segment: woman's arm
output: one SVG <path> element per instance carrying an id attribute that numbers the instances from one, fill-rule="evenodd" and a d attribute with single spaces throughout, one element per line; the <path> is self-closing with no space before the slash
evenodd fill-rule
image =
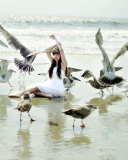
<path id="1" fill-rule="evenodd" d="M 51 35 L 50 38 L 56 41 L 57 46 L 59 49 L 62 61 L 62 69 L 65 70 L 67 66 L 67 61 L 65 56 L 64 51 L 62 47 L 62 45 L 54 35 Z"/>
<path id="2" fill-rule="evenodd" d="M 53 57 L 51 55 L 51 51 L 49 50 L 51 50 L 57 46 L 57 44 L 54 45 L 49 47 L 45 49 L 46 55 L 47 53 L 47 56 L 52 63 Z"/>
<path id="3" fill-rule="evenodd" d="M 58 45 L 56 44 L 54 45 L 53 45 L 45 49 L 45 51 L 39 51 L 31 52 L 27 57 L 41 53 L 46 53 L 48 58 L 49 58 L 50 62 L 51 60 L 52 62 L 53 58 L 51 55 L 51 50 Z"/>

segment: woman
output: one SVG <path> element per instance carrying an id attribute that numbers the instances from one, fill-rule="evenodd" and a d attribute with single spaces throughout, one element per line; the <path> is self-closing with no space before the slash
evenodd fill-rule
<path id="1" fill-rule="evenodd" d="M 35 95 L 41 96 L 49 98 L 54 98 L 56 96 L 63 96 L 64 92 L 63 78 L 64 78 L 66 71 L 67 66 L 67 62 L 65 56 L 62 46 L 62 45 L 53 34 L 49 37 L 54 40 L 55 40 L 56 44 L 46 49 L 46 52 L 47 56 L 51 62 L 51 65 L 48 72 L 49 73 L 49 77 L 48 80 L 47 80 L 42 83 L 35 84 L 35 86 L 27 89 L 19 93 L 13 95 L 9 95 L 9 97 L 17 97 L 17 98 L 21 97 L 24 93 L 25 92 L 29 92 L 34 94 Z M 40 53 L 42 53 L 42 51 L 38 52 L 37 52 L 29 54 L 29 56 Z M 51 54 L 52 51 L 53 57 Z"/>

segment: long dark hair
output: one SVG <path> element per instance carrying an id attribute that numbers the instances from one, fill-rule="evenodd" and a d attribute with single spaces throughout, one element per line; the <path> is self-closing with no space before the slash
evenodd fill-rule
<path id="1" fill-rule="evenodd" d="M 56 68 L 56 63 L 55 59 L 53 59 L 50 67 L 48 71 L 50 79 L 51 77 L 52 79 L 53 70 L 55 66 Z M 62 79 L 60 78 L 62 78 L 61 75 L 61 61 L 62 63 L 61 56 L 58 62 L 57 70 L 57 74 L 58 78 Z M 57 47 L 54 48 L 56 49 L 53 49 L 52 53 L 53 55 L 59 53 L 60 54 L 59 48 Z M 66 66 L 65 75 L 67 74 L 67 68 Z"/>
<path id="2" fill-rule="evenodd" d="M 53 59 L 50 67 L 48 73 L 49 73 L 49 77 L 52 78 L 53 70 L 55 66 L 56 68 L 56 61 Z M 58 78 L 62 79 L 61 78 L 61 57 L 58 62 L 57 70 L 57 74 Z"/>

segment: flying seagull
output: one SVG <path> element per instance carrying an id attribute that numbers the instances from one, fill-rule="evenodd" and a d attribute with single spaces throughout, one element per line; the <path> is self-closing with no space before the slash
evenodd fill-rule
<path id="1" fill-rule="evenodd" d="M 103 43 L 103 39 L 101 34 L 100 29 L 99 29 L 95 36 L 97 38 L 95 39 L 98 46 L 101 51 L 103 56 L 103 61 L 102 59 L 104 70 L 104 75 L 99 78 L 98 80 L 102 83 L 108 85 L 114 85 L 119 83 L 124 80 L 123 79 L 123 78 L 118 76 L 115 74 L 115 70 L 113 64 L 116 58 L 117 59 L 119 56 L 119 54 L 120 52 L 120 55 L 123 54 L 124 54 L 124 52 L 128 50 L 124 49 L 125 48 L 127 48 L 128 42 L 125 47 L 124 45 L 123 48 L 123 49 L 117 53 L 118 55 L 118 56 L 117 56 L 113 59 L 111 63 L 110 62 L 110 61 L 107 54 L 106 53 L 103 47 L 102 48 Z"/>
<path id="2" fill-rule="evenodd" d="M 32 51 L 30 50 L 21 43 L 16 37 L 11 34 L 0 25 L 0 33 L 1 31 L 3 35 L 6 39 L 9 45 L 13 47 L 14 49 L 19 50 L 20 50 L 20 54 L 22 55 L 24 59 L 20 60 L 22 59 L 19 59 L 15 58 L 14 61 L 15 65 L 17 66 L 19 70 L 26 72 L 28 72 L 30 75 L 30 72 L 34 71 L 34 69 L 32 65 L 31 64 L 34 60 L 36 56 L 37 55 L 34 55 L 27 57 Z"/>
<path id="3" fill-rule="evenodd" d="M 28 112 L 28 117 L 29 115 L 30 119 L 31 122 L 36 121 L 32 119 L 29 113 L 30 110 L 32 106 L 32 101 L 31 96 L 29 92 L 25 92 L 22 99 L 21 99 L 16 108 L 13 109 L 16 109 L 21 112 L 20 115 L 20 121 L 22 121 L 21 116 L 22 116 L 22 112 Z"/>
<path id="4" fill-rule="evenodd" d="M 9 80 L 11 77 L 13 72 L 16 72 L 14 70 L 10 69 L 8 71 L 8 67 L 9 63 L 8 60 L 2 59 L 2 61 L 0 63 L 0 83 L 7 83 L 8 81 L 9 85 L 11 86 L 9 87 L 12 87 L 10 83 L 9 82 Z"/>
<path id="5" fill-rule="evenodd" d="M 69 115 L 75 118 L 82 119 L 81 121 L 82 125 L 80 127 L 84 128 L 85 126 L 83 123 L 83 119 L 89 115 L 91 113 L 92 109 L 97 109 L 97 108 L 91 105 L 88 105 L 84 106 L 80 106 L 72 108 L 66 111 L 61 112 L 65 114 L 65 115 Z M 73 127 L 74 127 L 75 119 L 74 119 L 73 123 Z"/>

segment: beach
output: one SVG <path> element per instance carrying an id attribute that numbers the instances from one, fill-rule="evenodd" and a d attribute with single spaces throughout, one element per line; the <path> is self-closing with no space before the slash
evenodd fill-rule
<path id="1" fill-rule="evenodd" d="M 15 93 L 39 82 L 44 81 L 45 77 L 37 74 L 40 73 L 45 73 L 49 67 L 50 64 L 45 54 L 39 54 L 33 64 L 35 71 L 25 77 L 18 78 L 19 76 L 19 72 L 12 61 L 8 68 L 15 69 L 17 72 L 12 75 L 10 82 L 13 87 L 10 88 L 9 84 L 0 83 L 0 126 L 1 130 L 0 135 L 0 154 L 1 159 L 24 159 L 29 160 L 42 159 L 56 159 L 60 160 L 69 159 L 82 159 L 80 160 L 89 159 L 93 159 L 97 160 L 102 159 L 114 159 L 119 160 L 128 158 L 127 148 L 128 146 L 127 138 L 128 134 L 128 129 L 127 125 L 128 121 L 128 109 L 127 104 L 128 98 L 122 93 L 117 92 L 118 88 L 114 87 L 114 93 L 111 89 L 103 91 L 106 93 L 102 96 L 99 94 L 99 90 L 92 88 L 89 83 L 86 83 L 87 79 L 81 77 L 82 73 L 87 69 L 92 71 L 94 75 L 98 78 L 100 69 L 102 69 L 102 55 L 66 55 L 68 66 L 81 69 L 83 70 L 72 74 L 81 80 L 80 82 L 76 82 L 75 86 L 71 88 L 70 92 L 65 92 L 65 96 L 61 98 L 47 99 L 49 98 L 35 97 L 32 100 L 33 106 L 30 112 L 31 117 L 36 121 L 32 123 L 30 123 L 27 113 L 22 113 L 22 120 L 20 125 L 20 112 L 13 110 L 17 105 L 20 99 L 18 98 L 9 98 L 8 94 Z M 85 128 L 81 130 L 81 119 L 76 119 L 74 130 L 72 126 L 74 118 L 65 115 L 61 112 L 76 106 L 83 106 L 87 104 L 91 104 L 97 107 L 88 117 L 84 119 Z M 126 79 L 127 79 L 127 66 L 128 56 L 123 56 L 118 60 L 116 61 L 115 66 L 123 67 L 124 68 L 116 73 Z M 57 126 L 49 125 L 49 121 L 59 124 Z M 13 53 L 12 60 L 16 53 Z"/>
<path id="2" fill-rule="evenodd" d="M 20 73 L 14 63 L 14 58 L 22 59 L 23 58 L 18 51 L 9 46 L 7 42 L 1 34 L 0 36 L 0 40 L 7 44 L 8 48 L 0 46 L 0 59 L 5 59 L 9 60 L 9 64 L 8 69 L 12 69 L 16 71 L 10 79 L 10 84 L 14 87 L 10 87 L 8 83 L 0 83 L 0 160 L 37 160 L 41 159 L 48 160 L 79 160 L 93 160 L 124 160 L 128 159 L 127 147 L 128 147 L 128 126 L 128 99 L 125 93 L 119 92 L 119 89 L 115 85 L 114 88 L 104 89 L 104 95 L 99 94 L 100 90 L 93 88 L 87 81 L 94 78 L 85 79 L 81 76 L 85 70 L 90 70 L 94 74 L 96 78 L 99 78 L 100 72 L 103 67 L 102 61 L 103 59 L 102 55 L 95 41 L 95 35 L 100 27 L 103 38 L 103 46 L 110 60 L 111 61 L 114 56 L 119 50 L 128 40 L 128 32 L 127 27 L 128 23 L 128 19 L 112 18 L 98 18 L 76 17 L 43 16 L 26 16 L 0 15 L 0 21 L 2 26 L 13 35 L 30 50 L 42 51 L 55 43 L 48 37 L 53 34 L 57 36 L 63 46 L 69 68 L 70 67 L 81 69 L 83 71 L 71 73 L 80 80 L 67 92 L 65 91 L 64 97 L 51 99 L 39 97 L 35 97 L 31 100 L 33 105 L 30 111 L 30 115 L 35 121 L 31 123 L 28 115 L 26 112 L 22 114 L 22 120 L 20 124 L 20 112 L 12 109 L 16 108 L 20 98 L 9 98 L 8 95 L 16 93 L 45 80 L 45 76 L 37 75 L 40 73 L 47 73 L 50 63 L 45 53 L 38 54 L 32 64 L 35 70 L 30 75 L 26 74 L 25 79 L 22 75 L 19 79 Z M 67 110 L 73 107 L 86 105 L 89 104 L 93 105 L 98 108 L 92 111 L 92 113 L 86 118 L 83 121 L 86 127 L 82 129 L 80 126 L 81 124 L 81 119 L 76 119 L 74 130 L 72 126 L 74 118 L 63 114 L 62 111 Z M 117 72 L 116 75 L 121 76 L 128 81 L 127 71 L 128 65 L 128 53 L 126 52 L 125 54 L 117 59 L 114 64 L 115 67 L 123 67 L 123 69 Z M 56 123 L 59 125 L 49 125 Z"/>

